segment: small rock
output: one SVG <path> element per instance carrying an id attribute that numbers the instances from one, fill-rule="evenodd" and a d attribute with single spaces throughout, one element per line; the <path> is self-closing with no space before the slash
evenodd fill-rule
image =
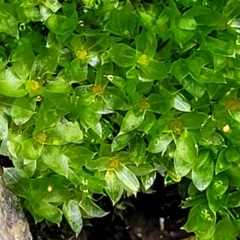
<path id="1" fill-rule="evenodd" d="M 29 230 L 29 226 L 27 221 L 26 220 L 21 208 L 19 205 L 18 198 L 3 185 L 3 182 L 0 175 L 0 240 L 32 240 L 32 236 Z"/>

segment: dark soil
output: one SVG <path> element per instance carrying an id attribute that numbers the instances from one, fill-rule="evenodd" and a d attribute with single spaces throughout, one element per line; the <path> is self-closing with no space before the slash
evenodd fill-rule
<path id="1" fill-rule="evenodd" d="M 26 213 L 27 218 L 30 225 L 30 229 L 34 240 L 153 240 L 157 239 L 168 240 L 179 240 L 188 238 L 191 235 L 180 229 L 187 220 L 188 210 L 186 209 L 181 209 L 181 199 L 178 193 L 178 185 L 171 185 L 164 188 L 163 179 L 159 174 L 153 186 L 154 193 L 148 194 L 138 193 L 137 198 L 133 196 L 123 199 L 113 210 L 110 201 L 106 198 L 102 198 L 99 204 L 105 210 L 110 212 L 106 217 L 97 219 L 91 219 L 87 221 L 80 235 L 76 237 L 72 230 L 69 227 L 65 220 L 64 220 L 59 228 L 57 225 L 51 225 L 44 223 L 39 223 L 35 225 L 33 218 L 29 213 Z M 5 161 L 1 156 L 0 161 L 0 165 L 8 168 L 10 160 Z"/>

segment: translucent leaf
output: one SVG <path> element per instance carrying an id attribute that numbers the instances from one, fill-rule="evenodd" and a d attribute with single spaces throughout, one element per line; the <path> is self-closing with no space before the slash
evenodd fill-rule
<path id="1" fill-rule="evenodd" d="M 176 151 L 180 157 L 189 163 L 193 163 L 196 161 L 198 153 L 198 149 L 194 139 L 192 135 L 186 130 L 181 134 L 181 136 L 175 141 L 176 147 Z"/>
<path id="2" fill-rule="evenodd" d="M 4 113 L 0 112 L 0 141 L 5 138 L 7 137 L 8 133 L 8 121 L 6 115 Z"/>
<path id="3" fill-rule="evenodd" d="M 7 69 L 6 71 L 6 75 L 4 78 L 0 78 L 0 94 L 11 97 L 21 97 L 26 95 L 27 94 L 27 90 L 26 90 L 24 85 L 25 83 L 25 81 L 19 79 L 11 70 L 12 69 Z"/>
<path id="4" fill-rule="evenodd" d="M 140 111 L 136 113 L 136 112 L 132 109 L 128 111 L 123 120 L 120 131 L 120 134 L 126 133 L 131 131 L 137 128 L 143 122 L 145 113 L 144 111 L 140 112 Z"/>
<path id="5" fill-rule="evenodd" d="M 31 68 L 35 57 L 33 51 L 29 48 L 25 47 L 23 44 L 19 44 L 19 45 L 15 51 L 14 50 L 14 54 L 12 58 L 13 63 L 12 70 L 21 80 L 26 80 L 28 77 L 30 73 Z"/>
<path id="6" fill-rule="evenodd" d="M 87 216 L 92 218 L 97 217 L 103 217 L 107 215 L 109 213 L 104 211 L 101 208 L 95 204 L 91 199 L 87 198 L 86 198 L 81 201 L 80 206 L 84 211 L 87 215 Z"/>
<path id="7" fill-rule="evenodd" d="M 109 157 L 102 157 L 96 160 L 93 160 L 89 162 L 86 163 L 86 167 L 90 170 L 94 170 L 103 171 L 108 169 L 109 168 L 109 164 L 111 160 L 111 158 Z"/>
<path id="8" fill-rule="evenodd" d="M 70 33 L 74 29 L 77 24 L 78 18 L 77 20 L 77 15 L 75 3 L 73 3 L 71 4 L 65 5 L 65 8 L 69 8 L 64 11 L 69 11 L 70 10 L 72 11 L 72 15 L 70 16 L 65 16 L 57 14 L 51 14 L 49 18 L 47 18 L 45 25 L 54 33 L 56 34 L 63 35 Z M 62 9 L 64 10 L 64 8 Z"/>
<path id="9" fill-rule="evenodd" d="M 119 135 L 114 138 L 111 145 L 111 149 L 112 153 L 114 151 L 118 151 L 122 149 L 127 146 L 127 145 L 131 140 L 134 136 L 132 133 L 126 133 Z"/>
<path id="10" fill-rule="evenodd" d="M 161 61 L 157 61 L 153 59 L 148 61 L 150 62 L 146 64 L 146 66 L 139 64 L 138 63 L 139 68 L 138 72 L 139 74 L 139 78 L 143 81 L 145 82 L 167 78 L 167 69 L 165 63 Z"/>
<path id="11" fill-rule="evenodd" d="M 59 225 L 61 223 L 62 219 L 62 214 L 61 210 L 57 207 L 47 202 L 43 201 L 41 201 L 37 210 L 37 212 L 41 213 L 42 216 L 48 220 Z M 37 207 L 35 206 L 34 206 L 35 208 Z"/>
<path id="12" fill-rule="evenodd" d="M 212 180 L 214 171 L 214 163 L 210 157 L 200 166 L 197 166 L 193 168 L 192 173 L 192 179 L 194 184 L 199 191 L 203 191 L 204 190 L 208 187 Z"/>
<path id="13" fill-rule="evenodd" d="M 68 175 L 68 157 L 64 156 L 66 155 L 61 154 L 60 150 L 56 147 L 52 146 L 45 146 L 42 152 L 41 157 L 43 161 L 48 167 L 54 171 L 59 174 L 67 177 Z"/>
<path id="14" fill-rule="evenodd" d="M 7 34 L 13 37 L 17 38 L 19 33 L 18 30 L 18 22 L 15 18 L 13 14 L 14 14 L 14 6 L 6 3 L 1 3 L 0 17 L 1 21 L 0 28 L 0 32 L 6 33 Z"/>
<path id="15" fill-rule="evenodd" d="M 71 165 L 76 169 L 80 168 L 86 163 L 93 159 L 96 154 L 97 153 L 93 152 L 86 148 L 81 146 L 75 146 L 71 148 L 68 148 L 64 153 L 68 158 L 69 156 L 70 164 Z"/>
<path id="16" fill-rule="evenodd" d="M 16 125 L 22 125 L 28 121 L 32 116 L 34 114 L 36 105 L 36 101 L 33 99 L 28 99 L 21 97 L 23 98 L 16 98 L 13 104 L 11 111 L 11 115 L 12 119 Z"/>
<path id="17" fill-rule="evenodd" d="M 144 161 L 146 152 L 146 145 L 144 139 L 139 137 L 135 137 L 135 139 L 134 139 L 130 142 L 129 147 L 131 161 L 132 161 L 137 165 L 138 165 Z"/>
<path id="18" fill-rule="evenodd" d="M 221 151 L 218 156 L 215 169 L 217 174 L 226 170 L 229 168 L 230 168 L 231 164 L 232 163 L 228 162 L 225 156 L 225 149 L 221 150 Z"/>
<path id="19" fill-rule="evenodd" d="M 72 229 L 76 234 L 77 235 L 79 234 L 82 228 L 82 219 L 81 214 L 78 203 L 73 200 L 70 199 L 69 201 L 65 202 L 64 203 L 62 209 L 64 216 L 66 217 L 67 221 Z"/>
<path id="20" fill-rule="evenodd" d="M 179 93 L 180 94 L 176 94 L 174 97 L 174 108 L 180 111 L 185 112 L 190 112 L 191 110 L 191 106 L 188 102 L 186 98 L 181 94 Z"/>
<path id="21" fill-rule="evenodd" d="M 72 142 L 78 142 L 83 138 L 83 134 L 78 124 L 77 123 L 73 123 L 69 121 L 64 122 L 64 120 L 62 124 L 62 122 L 58 123 L 58 124 L 56 127 L 44 130 L 44 134 L 45 133 L 47 137 L 45 142 L 46 144 L 55 145 L 59 145 L 66 144 Z"/>
<path id="22" fill-rule="evenodd" d="M 111 57 L 114 63 L 115 62 L 118 66 L 123 67 L 127 67 L 134 66 L 136 62 L 136 54 L 135 50 L 128 46 L 124 44 L 116 44 L 112 47 L 111 52 Z"/>
<path id="23" fill-rule="evenodd" d="M 38 143 L 35 139 L 31 138 L 30 139 L 24 140 L 21 145 L 22 147 L 21 151 L 22 153 L 22 157 L 25 159 L 32 160 L 36 160 L 40 157 L 43 147 L 43 145 Z"/>
<path id="24" fill-rule="evenodd" d="M 4 182 L 9 189 L 10 189 L 16 194 L 21 197 L 27 198 L 29 189 L 29 180 L 28 176 L 23 170 L 14 168 L 4 168 L 3 177 Z"/>
<path id="25" fill-rule="evenodd" d="M 217 54 L 225 56 L 233 56 L 235 53 L 235 43 L 232 41 L 225 41 L 215 38 L 211 37 L 207 37 L 206 39 L 206 43 L 210 51 L 211 51 L 215 54 Z"/>
<path id="26" fill-rule="evenodd" d="M 162 134 L 164 135 L 153 137 L 151 140 L 149 144 L 148 151 L 154 153 L 162 153 L 162 155 L 164 154 L 167 149 L 168 145 L 170 144 L 173 139 L 171 135 L 167 134 Z"/>
<path id="27" fill-rule="evenodd" d="M 156 120 L 155 114 L 151 112 L 146 112 L 143 122 L 140 124 L 141 125 L 137 127 L 137 130 L 140 131 L 147 133 L 148 133 L 150 129 L 151 129 L 154 124 Z"/>
<path id="28" fill-rule="evenodd" d="M 190 30 L 195 30 L 197 27 L 197 23 L 194 18 L 188 17 L 181 17 L 179 20 L 178 25 L 181 29 Z"/>
<path id="29" fill-rule="evenodd" d="M 183 126 L 183 127 L 191 129 L 197 129 L 202 127 L 206 122 L 208 118 L 208 115 L 203 113 L 193 112 L 189 113 L 183 113 L 180 118 L 182 120 Z"/>
<path id="30" fill-rule="evenodd" d="M 150 173 L 146 175 L 141 177 L 141 181 L 145 190 L 146 191 L 150 189 L 154 183 L 157 175 L 156 173 L 158 172 L 153 171 L 155 172 L 150 172 Z"/>
<path id="31" fill-rule="evenodd" d="M 120 199 L 123 193 L 123 188 L 122 184 L 114 172 L 114 171 L 109 170 L 108 172 L 107 170 L 105 177 L 106 185 L 105 190 L 110 198 L 112 202 L 113 205 L 115 205 Z"/>
<path id="32" fill-rule="evenodd" d="M 207 203 L 196 203 L 191 209 L 189 214 L 187 223 L 183 226 L 183 230 L 184 228 L 187 232 L 191 232 L 194 231 L 199 239 L 211 239 L 212 235 L 214 234 L 216 221 L 216 216 L 209 208 Z"/>
<path id="33" fill-rule="evenodd" d="M 215 232 L 212 238 L 214 240 L 224 240 L 226 239 L 231 240 L 235 240 L 237 235 L 236 233 L 235 233 L 237 229 L 234 229 L 234 227 L 235 227 L 230 218 L 224 217 L 226 218 L 221 219 L 217 224 L 215 228 Z M 225 230 L 228 229 L 228 231 Z"/>
<path id="34" fill-rule="evenodd" d="M 157 41 L 156 37 L 153 33 L 143 30 L 140 35 L 137 36 L 135 40 L 136 46 L 136 50 L 141 53 L 143 54 L 147 54 L 150 58 L 154 57 L 156 51 L 157 45 Z"/>
<path id="35" fill-rule="evenodd" d="M 203 85 L 199 83 L 189 76 L 185 78 L 182 81 L 183 86 L 186 90 L 187 91 L 194 97 L 197 99 L 201 98 L 204 94 L 205 93 L 205 89 Z"/>
<path id="36" fill-rule="evenodd" d="M 135 175 L 134 175 L 132 171 L 131 171 L 126 167 L 123 165 L 118 169 L 114 169 L 114 171 L 116 174 L 119 180 L 129 189 L 134 193 L 138 193 L 137 192 L 139 189 L 140 185 L 138 180 Z"/>
<path id="37" fill-rule="evenodd" d="M 131 165 L 127 167 L 138 177 L 141 177 L 146 175 L 150 173 L 155 171 L 155 169 L 151 164 L 145 163 L 137 166 L 131 166 Z"/>
<path id="38" fill-rule="evenodd" d="M 176 61 L 172 64 L 171 68 L 171 72 L 177 79 L 181 84 L 182 82 L 182 80 L 188 75 L 189 71 L 184 60 L 182 59 L 180 59 Z"/>
<path id="39" fill-rule="evenodd" d="M 44 0 L 46 1 L 42 1 L 42 5 L 43 4 L 50 9 L 52 10 L 50 11 L 56 12 L 61 8 L 61 4 L 57 1 L 59 0 Z"/>

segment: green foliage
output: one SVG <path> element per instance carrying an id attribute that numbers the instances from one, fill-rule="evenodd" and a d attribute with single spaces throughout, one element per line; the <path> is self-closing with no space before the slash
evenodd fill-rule
<path id="1" fill-rule="evenodd" d="M 189 0 L 155 0 L 148 4 L 144 1 L 112 0 L 74 0 L 70 1 L 44 0 L 9 0 L 0 2 L 0 154 L 9 156 L 15 168 L 5 168 L 3 178 L 8 187 L 22 199 L 23 206 L 32 214 L 36 222 L 46 220 L 60 225 L 63 215 L 77 235 L 81 230 L 83 218 L 102 217 L 108 213 L 99 207 L 94 194 L 107 195 L 115 205 L 124 194 L 135 195 L 139 191 L 149 192 L 158 172 L 164 176 L 166 185 L 179 182 L 184 178 L 185 189 L 183 207 L 191 207 L 185 229 L 196 234 L 197 239 L 235 239 L 240 233 L 239 217 L 240 213 L 240 164 L 239 150 L 240 142 L 240 64 L 239 31 L 240 3 L 236 0 L 221 1 Z"/>

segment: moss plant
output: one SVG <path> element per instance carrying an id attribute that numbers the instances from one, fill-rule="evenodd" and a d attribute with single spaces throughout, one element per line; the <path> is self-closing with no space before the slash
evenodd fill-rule
<path id="1" fill-rule="evenodd" d="M 0 154 L 8 156 L 14 164 L 14 168 L 5 168 L 3 177 L 6 184 L 22 201 L 23 206 L 32 214 L 36 222 L 45 220 L 60 224 L 63 214 L 77 235 L 82 229 L 82 219 L 105 216 L 107 212 L 103 211 L 93 197 L 95 193 L 107 195 L 114 206 L 125 193 L 136 195 L 138 191 L 148 192 L 158 172 L 164 176 L 166 184 L 181 183 L 184 177 L 183 207 L 191 208 L 184 230 L 195 233 L 198 239 L 204 240 L 235 239 L 240 232 L 239 218 L 240 214 L 240 74 L 240 2 L 236 0 L 155 0 L 151 1 L 105 0 L 5 0 L 0 0 L 0 137 L 1 143 Z"/>

